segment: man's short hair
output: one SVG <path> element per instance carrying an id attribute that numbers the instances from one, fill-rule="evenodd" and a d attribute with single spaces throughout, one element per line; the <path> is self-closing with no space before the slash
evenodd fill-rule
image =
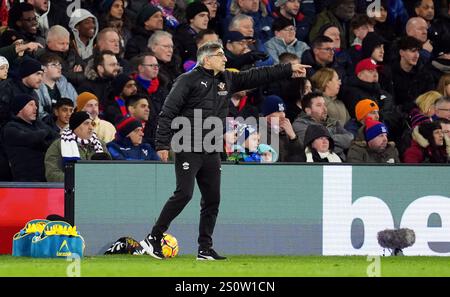
<path id="1" fill-rule="evenodd" d="M 109 27 L 107 27 L 103 29 L 97 34 L 96 40 L 97 44 L 102 38 L 104 38 L 105 35 L 110 32 L 114 32 L 115 33 L 120 37 L 120 36 L 118 32 L 115 28 Z"/>
<path id="2" fill-rule="evenodd" d="M 372 23 L 370 18 L 366 15 L 368 14 L 357 14 L 351 19 L 350 26 L 350 30 L 354 30 L 361 27 Z"/>
<path id="3" fill-rule="evenodd" d="M 203 61 L 206 56 L 212 54 L 216 51 L 223 48 L 222 44 L 219 42 L 207 42 L 200 47 L 197 52 L 197 60 L 200 65 L 203 65 Z"/>
<path id="4" fill-rule="evenodd" d="M 324 42 L 325 43 L 333 43 L 333 40 L 327 36 L 321 35 L 317 37 L 316 37 L 312 43 L 311 47 L 314 49 L 322 46 Z"/>
<path id="5" fill-rule="evenodd" d="M 319 91 L 316 90 L 312 92 L 307 94 L 302 98 L 301 103 L 303 110 L 304 110 L 307 108 L 311 108 L 313 99 L 319 97 L 323 97 L 323 93 Z"/>
<path id="6" fill-rule="evenodd" d="M 57 109 L 65 105 L 67 106 L 74 107 L 74 101 L 68 98 L 63 97 L 58 100 L 52 105 L 53 109 Z"/>
<path id="7" fill-rule="evenodd" d="M 104 50 L 99 52 L 98 51 L 94 53 L 94 59 L 93 61 L 95 69 L 96 69 L 96 67 L 102 64 L 103 64 L 104 60 L 104 56 L 107 55 L 116 56 L 112 51 L 108 50 Z"/>
<path id="8" fill-rule="evenodd" d="M 159 42 L 162 37 L 167 37 L 173 40 L 173 36 L 171 33 L 164 31 L 160 30 L 156 30 L 151 36 L 148 40 L 147 47 L 150 49 Z"/>
<path id="9" fill-rule="evenodd" d="M 138 66 L 143 64 L 147 56 L 154 57 L 155 57 L 154 54 L 149 51 L 145 52 L 142 52 L 130 59 L 130 63 L 131 71 L 137 73 L 138 71 Z"/>
<path id="10" fill-rule="evenodd" d="M 415 38 L 411 36 L 402 36 L 398 41 L 398 46 L 399 50 L 420 50 L 422 47 L 422 42 Z"/>
<path id="11" fill-rule="evenodd" d="M 53 62 L 57 62 L 62 63 L 63 61 L 63 59 L 57 54 L 49 52 L 46 52 L 39 57 L 39 61 L 40 61 L 42 65 L 46 66 L 48 64 Z"/>
<path id="12" fill-rule="evenodd" d="M 279 55 L 279 60 L 280 64 L 284 64 L 292 62 L 298 60 L 296 61 L 300 61 L 300 57 L 293 53 L 285 52 Z"/>
<path id="13" fill-rule="evenodd" d="M 126 96 L 125 103 L 126 107 L 131 106 L 135 107 L 138 101 L 139 101 L 142 99 L 147 99 L 150 105 L 150 102 L 149 98 L 146 94 L 142 93 L 136 93 L 138 94 L 131 95 L 127 97 Z"/>
<path id="14" fill-rule="evenodd" d="M 47 43 L 51 40 L 58 40 L 62 38 L 70 39 L 70 32 L 64 27 L 60 25 L 55 25 L 51 27 L 50 27 L 48 33 L 47 31 L 46 43 Z"/>
<path id="15" fill-rule="evenodd" d="M 205 35 L 214 35 L 212 34 L 219 35 L 212 29 L 206 28 L 208 29 L 201 30 L 195 37 L 195 43 L 197 44 L 203 39 Z"/>
<path id="16" fill-rule="evenodd" d="M 440 105 L 444 103 L 450 103 L 450 96 L 444 96 L 440 97 L 440 98 L 436 100 L 434 105 L 436 106 Z"/>

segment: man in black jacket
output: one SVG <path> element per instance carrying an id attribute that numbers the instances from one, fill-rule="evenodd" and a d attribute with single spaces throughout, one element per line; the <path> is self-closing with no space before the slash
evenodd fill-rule
<path id="1" fill-rule="evenodd" d="M 156 149 L 162 161 L 167 161 L 170 147 L 175 153 L 175 167 L 177 188 L 173 195 L 166 203 L 150 234 L 141 243 L 145 252 L 158 259 L 164 258 L 161 247 L 161 240 L 164 232 L 192 198 L 194 186 L 196 180 L 202 194 L 199 233 L 198 241 L 199 247 L 197 260 L 221 260 L 226 258 L 217 254 L 212 247 L 212 236 L 218 214 L 220 199 L 220 155 L 223 129 L 202 128 L 210 123 L 219 121 L 221 125 L 227 115 L 230 96 L 240 90 L 251 89 L 278 79 L 302 76 L 306 74 L 306 66 L 299 64 L 288 64 L 254 69 L 237 73 L 225 71 L 225 64 L 227 60 L 221 44 L 216 42 L 208 42 L 199 48 L 197 55 L 198 66 L 190 72 L 181 75 L 174 84 L 163 106 L 159 119 L 156 140 Z M 183 121 L 183 128 L 172 137 L 173 131 L 170 127 L 175 127 Z M 212 133 L 215 144 L 208 145 L 204 144 L 210 139 Z M 175 144 L 175 139 L 183 140 L 183 145 Z M 180 137 L 181 132 L 186 132 L 184 125 L 190 126 L 187 132 Z M 196 130 L 200 121 L 200 131 Z M 195 138 L 188 138 L 193 134 Z"/>

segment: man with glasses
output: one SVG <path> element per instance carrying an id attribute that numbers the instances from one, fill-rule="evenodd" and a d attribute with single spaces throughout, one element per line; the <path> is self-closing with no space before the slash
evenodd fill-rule
<path id="1" fill-rule="evenodd" d="M 62 74 L 62 60 L 57 54 L 47 53 L 40 57 L 40 62 L 42 63 L 44 72 L 43 75 L 43 82 L 37 91 L 39 102 L 38 117 L 46 122 L 51 119 L 53 114 L 52 110 L 52 106 L 58 102 L 62 98 L 69 98 L 75 103 L 78 94 L 73 86 Z"/>
<path id="2" fill-rule="evenodd" d="M 435 103 L 435 114 L 432 118 L 436 120 L 439 119 L 443 119 L 450 120 L 450 97 L 448 96 L 442 96 L 442 97 L 438 99 Z"/>
<path id="3" fill-rule="evenodd" d="M 9 11 L 8 28 L 5 32 L 3 32 L 0 38 L 0 47 L 11 45 L 14 41 L 18 39 L 23 39 L 24 43 L 33 42 L 39 42 L 43 47 L 45 44 L 45 40 L 39 36 L 38 31 L 38 23 L 37 18 L 34 11 L 34 7 L 28 3 L 21 3 L 15 2 L 11 7 Z"/>
<path id="4" fill-rule="evenodd" d="M 196 181 L 202 194 L 198 242 L 199 246 L 197 260 L 222 260 L 226 258 L 219 255 L 213 248 L 212 237 L 219 209 L 220 197 L 220 153 L 223 148 L 223 124 L 228 113 L 229 100 L 233 93 L 243 90 L 252 89 L 275 80 L 306 75 L 305 66 L 300 64 L 288 64 L 252 69 L 248 71 L 232 72 L 225 70 L 226 57 L 221 43 L 215 42 L 208 42 L 199 48 L 197 55 L 198 66 L 191 71 L 183 74 L 178 78 L 166 99 L 160 115 L 156 137 L 156 150 L 162 161 L 167 162 L 170 148 L 175 152 L 175 169 L 177 184 L 175 193 L 166 203 L 150 233 L 140 244 L 146 253 L 158 259 L 164 259 L 161 247 L 161 240 L 164 232 L 168 229 L 170 224 L 180 213 L 191 199 Z M 219 127 L 202 128 L 208 121 L 219 122 Z M 197 132 L 197 124 L 193 123 L 200 121 L 200 128 Z M 190 125 L 185 128 L 186 120 Z M 183 130 L 179 130 L 182 121 Z M 171 139 L 175 132 L 177 137 Z M 178 129 L 171 129 L 177 125 Z"/>
<path id="5" fill-rule="evenodd" d="M 293 23 L 293 22 L 284 18 L 279 18 L 274 20 L 272 27 L 275 36 L 265 43 L 265 46 L 270 56 L 271 56 L 275 63 L 279 63 L 279 56 L 284 53 L 292 53 L 300 57 L 302 56 L 303 52 L 309 49 L 309 46 L 305 43 L 301 41 L 296 38 L 296 28 Z"/>

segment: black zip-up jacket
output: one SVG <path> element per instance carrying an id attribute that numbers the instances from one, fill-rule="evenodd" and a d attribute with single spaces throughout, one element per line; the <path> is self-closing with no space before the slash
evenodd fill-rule
<path id="1" fill-rule="evenodd" d="M 226 71 L 214 75 L 213 70 L 208 70 L 200 66 L 196 67 L 190 73 L 185 73 L 178 77 L 165 101 L 160 114 L 156 136 L 156 150 L 169 150 L 172 134 L 178 130 L 171 130 L 172 120 L 180 116 L 187 118 L 191 126 L 191 150 L 196 142 L 201 147 L 203 153 L 204 148 L 201 144 L 207 134 L 215 128 L 202 128 L 201 139 L 192 137 L 194 135 L 194 110 L 201 109 L 203 118 L 195 120 L 201 121 L 202 126 L 205 119 L 209 117 L 218 117 L 223 123 L 228 113 L 229 102 L 231 95 L 239 91 L 251 89 L 278 80 L 288 79 L 292 76 L 291 64 L 284 64 L 267 67 L 262 67 L 240 72 L 239 73 Z"/>

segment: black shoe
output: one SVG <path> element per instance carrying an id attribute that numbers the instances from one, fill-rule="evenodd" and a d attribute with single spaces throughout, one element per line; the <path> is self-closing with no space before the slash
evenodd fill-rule
<path id="1" fill-rule="evenodd" d="M 203 250 L 199 250 L 197 258 L 197 260 L 224 260 L 227 258 L 223 256 L 221 256 L 213 249 L 211 248 Z"/>
<path id="2" fill-rule="evenodd" d="M 155 258 L 158 259 L 165 259 L 164 255 L 162 251 L 161 242 L 161 238 L 157 238 L 156 236 L 152 236 L 149 234 L 144 240 L 140 242 L 141 247 L 142 246 L 144 253 L 150 255 Z"/>

